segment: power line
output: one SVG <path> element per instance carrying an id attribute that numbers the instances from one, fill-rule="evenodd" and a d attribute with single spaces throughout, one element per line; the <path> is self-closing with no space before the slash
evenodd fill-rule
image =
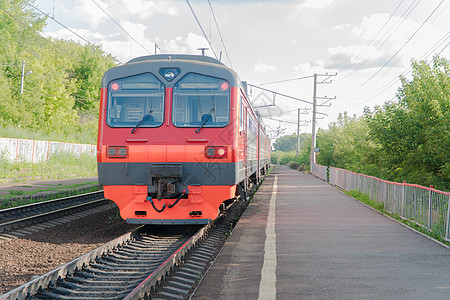
<path id="1" fill-rule="evenodd" d="M 136 43 L 150 54 L 152 54 L 151 52 L 135 39 L 111 16 L 108 12 L 104 9 L 94 0 L 91 0 L 111 19 L 125 34 L 126 34 L 129 36 L 131 40 L 136 42 Z"/>
<path id="2" fill-rule="evenodd" d="M 40 92 L 27 89 L 24 89 L 25 92 L 34 94 L 44 96 L 53 97 L 57 97 L 54 95 L 48 94 Z M 8 88 L 12 90 L 19 90 L 21 89 L 17 87 L 13 87 L 5 84 L 1 82 L 0 83 L 3 87 L 4 87 Z M 79 100 L 75 98 L 73 98 L 74 101 L 80 103 L 84 105 L 88 105 L 83 101 Z"/>
<path id="3" fill-rule="evenodd" d="M 375 39 L 385 27 L 389 22 L 404 0 L 401 0 L 397 6 L 391 14 L 388 19 L 379 30 L 373 37 L 372 39 L 366 47 L 368 48 L 374 41 Z M 341 71 L 344 71 L 348 69 L 355 64 L 357 63 L 355 62 L 351 63 L 350 63 Z M 364 52 L 360 52 L 355 59 L 356 60 L 357 60 L 362 57 L 363 53 Z M 343 77 L 341 80 L 351 75 L 353 72 Z"/>
<path id="4" fill-rule="evenodd" d="M 279 83 L 287 82 L 292 81 L 305 79 L 309 78 L 313 78 L 315 76 L 313 75 L 309 75 L 311 76 L 307 76 L 295 78 L 282 80 L 270 82 L 259 84 L 257 85 L 259 86 L 272 84 Z"/>
<path id="5" fill-rule="evenodd" d="M 214 13 L 213 8 L 211 4 L 210 0 L 208 0 L 208 1 L 213 18 L 221 40 L 226 55 L 231 68 L 233 68 L 232 65 L 231 61 L 229 57 L 228 52 L 225 45 L 224 41 L 222 37 L 221 32 Z"/>
<path id="6" fill-rule="evenodd" d="M 299 98 L 291 96 L 281 93 L 272 90 L 266 89 L 256 85 L 248 84 L 248 86 L 254 87 L 265 91 L 268 92 L 275 94 L 273 95 L 278 95 L 291 99 L 298 101 L 303 102 L 310 104 L 312 104 L 312 102 Z"/>
<path id="7" fill-rule="evenodd" d="M 56 45 L 54 45 L 52 41 L 42 36 L 30 26 L 26 24 L 20 20 L 15 16 L 10 13 L 2 7 L 0 5 L 0 9 L 2 10 L 10 16 L 16 21 L 20 23 L 23 26 L 29 29 L 30 30 L 39 37 L 47 42 L 54 47 L 57 48 Z M 79 61 L 85 64 L 95 68 L 96 67 L 92 65 L 73 55 L 69 53 L 65 53 Z"/>
<path id="8" fill-rule="evenodd" d="M 410 5 L 400 17 L 401 18 L 400 22 L 397 23 L 397 25 L 394 30 L 392 30 L 389 36 L 378 46 L 376 46 L 377 42 L 375 45 L 377 50 L 380 50 L 383 45 L 388 41 L 401 25 L 417 6 L 420 2 L 422 0 L 414 0 Z M 363 61 L 353 70 L 348 74 L 342 77 L 340 80 L 342 80 L 352 75 L 353 74 L 363 66 L 370 60 L 370 57 L 368 57 Z M 383 39 L 395 25 L 392 26 L 380 39 L 381 42 Z"/>
<path id="9" fill-rule="evenodd" d="M 261 118 L 262 118 L 275 121 L 282 122 L 286 123 L 293 124 L 297 125 L 297 122 L 283 120 L 270 118 L 270 117 L 261 116 Z"/>
<path id="10" fill-rule="evenodd" d="M 52 17 L 48 14 L 44 12 L 37 7 L 31 4 L 30 2 L 26 1 L 24 2 L 33 8 L 38 11 L 42 14 L 48 17 L 57 23 L 61 26 L 65 28 L 78 37 L 90 45 L 94 45 L 93 44 L 83 37 L 57 20 L 53 17 Z"/>
<path id="11" fill-rule="evenodd" d="M 388 61 L 369 78 L 359 86 L 351 92 L 347 94 L 347 95 L 352 93 L 364 86 L 368 82 L 374 78 L 382 69 L 386 67 L 399 52 L 405 47 L 418 32 L 425 24 L 431 17 L 441 5 L 445 0 L 442 0 L 437 6 L 431 13 L 422 23 L 417 29 L 408 39 L 394 54 Z"/>
<path id="12" fill-rule="evenodd" d="M 347 108 L 361 105 L 377 97 L 384 92 L 390 88 L 400 80 L 399 76 L 407 76 L 412 71 L 412 67 L 411 66 L 403 72 L 399 75 L 398 75 L 389 82 L 384 85 L 384 87 L 380 88 L 376 94 L 367 99 L 363 101 L 349 106 L 341 107 L 342 108 Z M 420 60 L 424 60 L 428 58 L 431 53 L 435 51 L 448 40 L 449 36 L 449 32 L 445 33 L 443 37 L 430 48 L 420 59 Z M 450 43 L 448 41 L 447 44 L 435 55 L 438 56 L 447 48 Z M 370 94 L 368 95 L 361 97 L 364 98 L 370 96 Z M 432 61 L 431 61 L 427 64 L 429 65 Z M 391 100 L 392 102 L 392 99 L 396 97 L 394 96 Z"/>
<path id="13" fill-rule="evenodd" d="M 194 17 L 202 32 L 204 37 L 207 41 L 216 59 L 218 59 L 216 52 L 215 52 L 213 47 L 204 30 L 200 23 L 200 22 L 197 17 L 189 1 L 190 0 L 186 0 L 187 3 Z"/>

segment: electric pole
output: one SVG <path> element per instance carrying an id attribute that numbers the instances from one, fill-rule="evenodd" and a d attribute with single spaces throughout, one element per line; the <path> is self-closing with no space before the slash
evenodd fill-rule
<path id="1" fill-rule="evenodd" d="M 312 126 L 312 131 L 311 152 L 311 166 L 316 163 L 316 122 L 317 116 L 316 118 L 317 113 L 322 114 L 322 113 L 317 112 L 317 98 L 318 100 L 317 93 L 317 85 L 320 84 L 331 83 L 331 80 L 327 81 L 332 77 L 337 75 L 337 73 L 331 74 L 325 73 L 327 74 L 314 74 L 314 80 L 313 101 L 313 105 Z M 328 77 L 326 78 L 320 82 L 317 82 L 318 75 L 319 76 L 324 76 Z M 320 99 L 330 100 L 336 98 L 321 97 Z"/>
<path id="2" fill-rule="evenodd" d="M 275 132 L 276 134 L 276 142 L 280 143 L 279 142 L 278 140 L 280 135 L 280 134 L 284 132 L 285 130 L 285 128 L 281 129 L 281 125 L 282 121 L 279 121 L 279 124 Z M 277 165 L 279 165 L 279 153 L 276 153 L 277 159 Z M 277 150 L 276 148 L 275 151 L 279 150 L 279 145 Z"/>
<path id="3" fill-rule="evenodd" d="M 300 153 L 300 146 L 301 148 L 300 139 L 300 115 L 303 114 L 307 114 L 306 109 L 303 109 L 306 111 L 302 113 L 301 110 L 301 108 L 298 108 L 298 112 L 297 129 L 297 157 L 299 157 Z"/>
<path id="4" fill-rule="evenodd" d="M 27 71 L 29 72 L 25 73 L 25 60 L 23 60 L 22 63 L 21 81 L 20 90 L 20 94 L 23 94 L 24 88 L 24 79 L 26 75 L 29 75 L 33 72 L 31 71 Z"/>

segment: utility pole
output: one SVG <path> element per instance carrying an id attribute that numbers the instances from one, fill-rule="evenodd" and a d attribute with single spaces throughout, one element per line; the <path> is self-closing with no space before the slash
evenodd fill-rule
<path id="1" fill-rule="evenodd" d="M 325 73 L 327 74 L 316 74 L 318 73 L 314 74 L 314 80 L 313 101 L 313 105 L 312 126 L 312 131 L 311 152 L 311 166 L 316 163 L 316 151 L 315 153 L 316 145 L 316 121 L 317 117 L 315 116 L 319 113 L 320 114 L 324 114 L 322 113 L 317 112 L 317 98 L 318 100 L 317 93 L 317 84 L 331 83 L 331 79 L 330 81 L 327 80 L 334 76 L 337 76 L 337 73 L 331 74 Z M 328 78 L 326 78 L 320 82 L 317 82 L 318 75 L 319 76 L 324 76 Z M 337 98 L 320 97 L 321 98 L 319 99 L 331 100 Z M 323 105 L 318 105 L 321 106 Z"/>
<path id="2" fill-rule="evenodd" d="M 23 94 L 24 85 L 25 69 L 25 60 L 23 60 L 22 63 L 21 81 L 20 92 L 20 94 Z"/>
<path id="3" fill-rule="evenodd" d="M 279 121 L 279 124 L 275 132 L 276 132 L 276 142 L 280 142 L 278 140 L 281 133 L 283 133 L 285 130 L 285 128 L 281 129 L 281 125 L 282 121 Z M 281 164 L 279 162 L 279 153 L 276 153 L 277 157 L 277 165 Z M 275 151 L 279 150 L 279 146 L 277 150 L 276 148 Z"/>
<path id="4" fill-rule="evenodd" d="M 298 156 L 299 158 L 301 145 L 300 140 L 300 116 L 301 114 L 305 114 L 308 112 L 305 112 L 301 113 L 301 108 L 298 108 L 298 112 L 297 129 L 297 158 Z M 304 110 L 306 110 L 305 108 Z"/>
<path id="5" fill-rule="evenodd" d="M 316 132 L 315 128 L 316 124 L 316 118 L 317 92 L 317 75 L 315 72 L 314 77 L 314 82 L 313 99 L 313 103 L 312 122 L 312 135 L 311 154 L 311 167 L 316 161 L 315 149 L 316 145 Z"/>
<path id="6" fill-rule="evenodd" d="M 25 71 L 25 62 L 26 61 L 22 60 L 22 75 L 20 77 L 20 93 L 22 96 L 23 92 L 23 88 L 25 77 L 26 76 L 31 74 L 33 72 L 29 71 L 26 74 Z"/>
<path id="7" fill-rule="evenodd" d="M 32 72 L 31 70 L 26 73 L 25 72 L 25 60 L 23 60 L 22 63 L 21 81 L 20 92 L 20 94 L 23 94 L 24 88 L 24 79 L 26 75 L 30 75 Z"/>

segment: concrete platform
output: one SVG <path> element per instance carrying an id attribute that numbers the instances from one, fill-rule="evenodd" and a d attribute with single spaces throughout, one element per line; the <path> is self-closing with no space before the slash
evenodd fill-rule
<path id="1" fill-rule="evenodd" d="M 438 244 L 381 215 L 316 178 L 281 166 L 268 177 L 245 212 L 222 251 L 191 299 L 450 299 L 450 251 Z"/>

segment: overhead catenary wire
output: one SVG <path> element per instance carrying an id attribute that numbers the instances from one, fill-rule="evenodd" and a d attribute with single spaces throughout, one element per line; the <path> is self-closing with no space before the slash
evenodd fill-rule
<path id="1" fill-rule="evenodd" d="M 2 10 L 10 16 L 17 22 L 21 24 L 23 26 L 27 28 L 36 35 L 57 49 L 58 48 L 51 40 L 46 38 L 42 36 L 30 26 L 26 24 L 20 20 L 15 16 L 10 13 L 1 6 L 0 7 L 1 11 Z M 66 54 L 87 65 L 91 66 L 95 68 L 96 67 L 92 65 L 73 55 L 69 53 L 64 53 Z"/>
<path id="2" fill-rule="evenodd" d="M 74 31 L 56 19 L 38 8 L 29 2 L 27 1 L 25 1 L 26 4 L 38 11 L 42 14 L 48 17 L 57 23 L 61 26 L 68 30 L 75 35 L 90 45 L 94 45 L 92 43 Z"/>
<path id="3" fill-rule="evenodd" d="M 53 95 L 36 91 L 28 89 L 24 89 L 24 93 L 25 92 L 38 95 L 50 97 L 55 97 L 55 95 Z M 19 90 L 21 89 L 17 87 L 13 87 L 5 84 L 1 82 L 0 81 L 0 85 L 1 85 L 4 87 L 8 88 L 12 90 Z M 84 105 L 86 105 L 86 103 L 84 101 L 73 98 L 74 101 Z"/>
<path id="4" fill-rule="evenodd" d="M 313 78 L 315 76 L 313 75 L 308 75 L 310 76 L 306 76 L 294 78 L 282 80 L 269 82 L 258 84 L 258 86 L 267 85 L 271 84 L 282 83 L 292 81 L 300 80 L 309 78 Z"/>
<path id="5" fill-rule="evenodd" d="M 397 23 L 395 29 L 392 30 L 390 34 L 389 33 L 389 31 L 394 27 L 392 27 L 381 37 L 379 41 L 382 41 L 380 45 L 377 46 L 378 42 L 376 43 L 375 44 L 376 50 L 380 50 L 383 45 L 388 41 L 401 25 L 417 6 L 420 2 L 422 0 L 414 0 L 401 16 L 401 20 Z M 339 79 L 342 80 L 352 75 L 353 74 L 366 64 L 370 59 L 370 57 L 368 57 L 359 63 L 359 65 L 348 74 L 347 74 Z M 385 40 L 384 38 L 388 33 L 389 35 Z"/>
<path id="6" fill-rule="evenodd" d="M 129 34 L 114 18 L 104 9 L 94 0 L 92 0 L 96 6 L 100 8 L 117 26 L 127 35 L 128 35 L 131 40 L 134 41 L 141 47 L 150 54 L 152 54 L 152 52 L 151 52 L 138 41 Z"/>
<path id="7" fill-rule="evenodd" d="M 360 89 L 361 88 L 370 81 L 377 75 L 379 74 L 381 70 L 385 68 L 400 52 L 412 39 L 420 30 L 426 23 L 442 4 L 445 0 L 442 0 L 416 30 L 403 44 L 391 57 L 385 64 L 381 67 L 371 76 L 356 88 L 352 91 L 349 93 L 347 93 L 347 95 L 352 93 Z"/>
<path id="8" fill-rule="evenodd" d="M 88 44 L 92 46 L 96 46 L 95 45 L 69 28 L 65 25 L 38 8 L 29 2 L 25 1 L 26 4 L 38 11 L 42 14 L 50 18 L 60 25 L 61 26 L 65 28 L 77 36 Z M 37 32 L 32 29 L 33 28 L 25 24 L 13 15 L 7 12 L 4 8 L 0 7 L 0 8 L 12 17 L 18 22 L 22 25 L 27 27 L 37 35 L 41 38 L 48 42 L 53 46 L 57 48 L 49 39 L 42 36 Z M 80 59 L 69 53 L 68 55 L 71 56 L 81 62 L 94 68 L 96 68 L 96 67 Z M 77 98 L 79 99 L 93 101 L 99 101 L 99 99 L 83 98 Z M 38 53 L 36 53 L 32 48 L 30 49 L 35 55 L 40 56 Z M 86 90 L 78 89 L 77 92 L 84 91 Z M 73 95 L 74 97 L 79 95 L 73 94 Z M 47 74 L 43 74 L 44 78 Z M 105 53 L 104 50 L 103 53 Z"/>
<path id="9" fill-rule="evenodd" d="M 212 45 L 210 40 L 208 38 L 202 26 L 193 9 L 189 1 L 190 0 L 186 0 L 187 3 L 195 19 L 201 30 L 204 37 L 208 43 L 211 48 L 211 50 L 213 53 L 216 59 L 218 59 L 218 57 Z"/>
<path id="10" fill-rule="evenodd" d="M 222 44 L 229 63 L 231 68 L 233 68 L 228 52 L 224 41 L 218 24 L 214 13 L 212 5 L 210 1 L 211 0 L 208 0 L 209 5 L 214 21 Z"/>
<path id="11" fill-rule="evenodd" d="M 247 85 L 253 87 L 278 95 L 294 100 L 310 104 L 314 104 L 310 101 L 309 101 L 296 97 L 291 96 L 281 93 L 275 91 L 260 87 L 261 86 L 250 84 Z"/>
<path id="12" fill-rule="evenodd" d="M 381 88 L 377 91 L 375 95 L 371 96 L 370 94 L 363 97 L 362 98 L 370 97 L 361 102 L 355 104 L 355 103 L 349 106 L 341 107 L 343 106 L 337 106 L 343 108 L 347 108 L 361 105 L 377 97 L 387 90 L 400 81 L 400 76 L 406 77 L 412 70 L 411 65 L 410 67 L 387 83 Z M 446 32 L 430 49 L 421 56 L 420 60 L 425 60 L 435 51 L 440 47 L 449 39 L 449 35 L 450 31 Z M 447 48 L 450 43 L 449 42 L 437 53 L 434 55 L 438 56 Z M 391 101 L 397 96 L 395 96 L 389 100 Z M 427 63 L 430 65 L 432 61 Z"/>
<path id="13" fill-rule="evenodd" d="M 405 0 L 401 0 L 397 6 L 394 10 L 390 15 L 386 22 L 385 22 L 379 30 L 373 37 L 366 47 L 368 48 L 375 40 L 376 38 L 381 32 L 389 22 L 392 18 L 396 12 L 403 2 Z M 352 66 L 358 62 L 351 62 L 340 71 L 342 72 L 348 69 Z M 357 60 L 363 56 L 363 52 L 360 52 L 355 59 L 356 60 Z M 353 72 L 341 78 L 341 80 L 346 77 L 350 76 Z"/>

